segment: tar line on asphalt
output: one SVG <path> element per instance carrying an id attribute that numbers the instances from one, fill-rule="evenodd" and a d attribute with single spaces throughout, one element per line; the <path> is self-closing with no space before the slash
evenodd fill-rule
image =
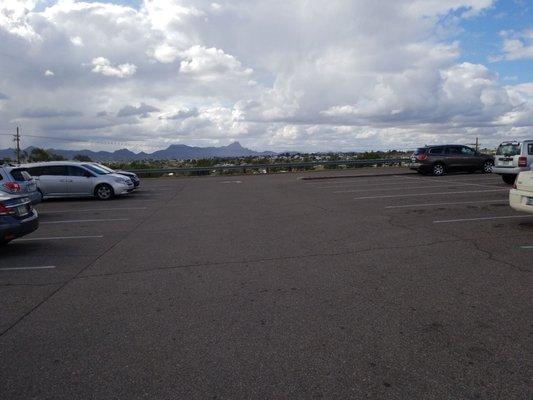
<path id="1" fill-rule="evenodd" d="M 9 271 L 28 270 L 39 270 L 54 269 L 57 267 L 53 266 L 42 266 L 40 267 L 22 267 L 4 268 L 0 268 L 0 271 Z"/>
<path id="2" fill-rule="evenodd" d="M 125 221 L 129 221 L 129 218 L 122 218 L 120 219 L 98 219 L 72 220 L 52 221 L 47 221 L 39 223 L 41 224 L 56 224 L 71 223 L 75 223 L 96 222 L 112 222 Z"/>
<path id="3" fill-rule="evenodd" d="M 353 193 L 364 192 L 368 192 L 377 191 L 375 192 L 384 191 L 390 191 L 411 190 L 420 189 L 420 186 L 400 186 L 402 187 L 390 188 L 385 188 L 357 189 L 349 190 L 335 191 L 331 192 L 334 194 Z M 453 188 L 455 187 L 460 188 L 466 185 L 462 183 L 451 183 L 443 185 L 434 185 L 424 186 L 428 189 L 435 188 Z"/>
<path id="4" fill-rule="evenodd" d="M 533 245 L 529 246 L 521 246 L 522 249 L 533 249 Z"/>
<path id="5" fill-rule="evenodd" d="M 120 208 L 103 208 L 79 209 L 63 210 L 43 211 L 38 214 L 43 215 L 59 213 L 83 212 L 104 211 L 118 211 L 141 210 L 145 210 L 148 208 L 146 207 L 124 207 Z"/>
<path id="6" fill-rule="evenodd" d="M 66 240 L 87 239 L 93 239 L 102 238 L 105 236 L 101 235 L 87 235 L 83 236 L 69 236 L 47 237 L 25 238 L 20 239 L 16 239 L 12 242 L 19 242 L 38 241 L 59 240 Z"/>
<path id="7" fill-rule="evenodd" d="M 429 207 L 433 206 L 454 205 L 468 204 L 485 203 L 506 203 L 509 201 L 506 199 L 504 200 L 488 200 L 470 201 L 456 202 L 434 203 L 411 204 L 409 205 L 400 205 L 386 206 L 385 209 L 408 208 Z"/>
<path id="8" fill-rule="evenodd" d="M 524 218 L 533 218 L 533 215 L 515 215 L 511 216 L 498 216 L 488 217 L 470 218 L 460 219 L 444 220 L 432 221 L 435 223 L 449 223 L 460 222 L 479 221 L 488 220 L 503 219 Z"/>
<path id="9" fill-rule="evenodd" d="M 393 195 L 389 195 L 373 196 L 357 197 L 353 199 L 355 200 L 373 199 L 388 198 L 408 197 L 423 196 L 441 195 L 456 194 L 482 193 L 490 192 L 505 191 L 510 190 L 506 188 L 504 189 L 483 190 L 469 191 L 459 191 L 445 192 L 425 193 L 405 194 Z"/>

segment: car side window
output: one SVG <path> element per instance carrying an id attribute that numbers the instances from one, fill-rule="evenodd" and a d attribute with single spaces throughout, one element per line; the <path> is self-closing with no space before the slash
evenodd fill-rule
<path id="1" fill-rule="evenodd" d="M 31 176 L 37 176 L 37 177 L 42 175 L 42 167 L 30 167 L 32 168 L 28 168 L 28 172 L 29 172 Z"/>
<path id="2" fill-rule="evenodd" d="M 443 154 L 444 150 L 444 148 L 434 148 L 430 150 L 430 154 Z"/>
<path id="3" fill-rule="evenodd" d="M 475 153 L 476 152 L 472 149 L 467 147 L 462 147 L 461 149 L 461 153 L 464 155 L 474 155 Z"/>
<path id="4" fill-rule="evenodd" d="M 447 148 L 446 149 L 446 154 L 455 155 L 462 154 L 461 149 L 460 147 L 449 147 Z"/>
<path id="5" fill-rule="evenodd" d="M 76 166 L 68 166 L 68 175 L 71 176 L 83 177 L 91 173 L 84 169 Z"/>
<path id="6" fill-rule="evenodd" d="M 531 144 L 528 144 L 528 155 L 533 155 L 533 143 L 529 143 Z"/>
<path id="7" fill-rule="evenodd" d="M 56 176 L 66 176 L 67 174 L 67 167 L 65 166 L 57 165 L 55 166 L 48 166 L 42 167 L 41 175 Z"/>

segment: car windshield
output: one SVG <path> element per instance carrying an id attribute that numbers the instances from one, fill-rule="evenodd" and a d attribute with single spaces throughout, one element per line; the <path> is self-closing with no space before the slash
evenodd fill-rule
<path id="1" fill-rule="evenodd" d="M 104 165 L 98 164 L 94 164 L 94 166 L 110 173 L 114 173 L 115 171 L 112 169 Z"/>
<path id="2" fill-rule="evenodd" d="M 520 144 L 512 144 L 508 143 L 510 144 L 501 144 L 498 148 L 496 153 L 497 155 L 512 156 L 520 154 Z"/>
<path id="3" fill-rule="evenodd" d="M 96 165 L 84 164 L 83 167 L 84 167 L 95 173 L 99 175 L 106 175 L 111 173 L 102 168 Z"/>

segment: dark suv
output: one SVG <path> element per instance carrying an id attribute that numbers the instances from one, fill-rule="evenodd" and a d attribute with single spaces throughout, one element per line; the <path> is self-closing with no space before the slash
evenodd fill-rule
<path id="1" fill-rule="evenodd" d="M 478 152 L 471 148 L 463 145 L 440 145 L 438 146 L 428 146 L 416 149 L 411 158 L 410 168 L 422 174 L 430 173 L 436 176 L 442 175 L 448 171 L 464 171 L 471 172 L 480 171 L 484 173 L 490 173 L 494 164 L 494 159 L 492 156 Z"/>

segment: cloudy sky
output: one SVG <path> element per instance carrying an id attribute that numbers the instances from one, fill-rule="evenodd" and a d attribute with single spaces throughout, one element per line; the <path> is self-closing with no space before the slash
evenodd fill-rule
<path id="1" fill-rule="evenodd" d="M 127 146 L 132 149 L 150 151 L 175 143 L 205 146 L 224 145 L 236 140 L 253 149 L 306 151 L 411 148 L 421 144 L 450 142 L 471 143 L 479 136 L 482 144 L 490 147 L 505 139 L 533 137 L 533 3 L 529 0 L 260 0 L 121 0 L 99 2 L 66 0 L 0 0 L 0 148 L 11 146 L 9 136 L 17 125 L 22 129 L 24 144 L 66 148 L 116 149 Z"/>

